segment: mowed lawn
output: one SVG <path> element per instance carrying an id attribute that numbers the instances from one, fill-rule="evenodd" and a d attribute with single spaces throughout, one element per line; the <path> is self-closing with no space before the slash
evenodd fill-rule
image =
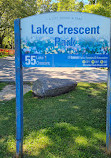
<path id="1" fill-rule="evenodd" d="M 23 149 L 25 158 L 110 158 L 110 156 L 106 154 L 106 109 L 107 87 L 106 83 L 79 83 L 75 90 L 69 93 L 60 96 L 54 97 L 50 97 L 42 99 L 33 97 L 31 91 L 24 95 L 24 142 Z M 11 99 L 13 100 L 0 102 L 0 158 L 11 158 L 15 156 L 16 148 L 16 123 L 15 119 L 16 119 L 15 111 L 16 103 L 15 99 Z"/>

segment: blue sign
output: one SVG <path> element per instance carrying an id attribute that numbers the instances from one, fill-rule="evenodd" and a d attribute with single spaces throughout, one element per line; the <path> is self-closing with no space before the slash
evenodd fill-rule
<path id="1" fill-rule="evenodd" d="M 35 15 L 27 18 L 21 19 L 21 42 L 22 62 L 24 67 L 108 67 L 108 63 L 110 47 L 110 19 L 108 18 L 92 14 L 83 13 L 75 12 L 57 12 L 55 13 Z"/>
<path id="2" fill-rule="evenodd" d="M 97 56 L 93 54 L 89 55 L 85 56 L 87 55 L 83 55 L 79 56 L 81 55 L 61 54 L 57 54 L 59 55 L 53 54 L 54 55 L 49 54 L 45 55 L 45 54 L 40 55 L 34 54 L 30 54 L 28 55 L 22 55 L 22 63 L 23 67 L 108 67 L 108 62 L 109 64 L 108 58 L 109 60 L 109 56 L 108 54 L 104 55 L 101 55 Z"/>
<path id="3" fill-rule="evenodd" d="M 14 23 L 15 39 L 15 57 L 16 79 L 16 157 L 23 156 L 23 76 L 22 67 L 108 67 L 108 81 L 107 104 L 107 108 L 106 131 L 106 143 L 107 151 L 111 154 L 111 41 L 111 25 L 110 18 L 105 17 L 92 14 L 83 13 L 75 12 L 54 12 L 56 13 L 51 13 L 36 15 L 22 19 L 16 19 Z"/>

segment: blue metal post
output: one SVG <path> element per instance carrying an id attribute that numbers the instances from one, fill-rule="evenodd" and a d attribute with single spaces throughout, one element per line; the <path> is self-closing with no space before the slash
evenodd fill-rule
<path id="1" fill-rule="evenodd" d="M 107 91 L 107 105 L 106 120 L 106 145 L 107 151 L 110 155 L 111 153 L 111 19 L 110 22 L 110 54 L 109 63 L 108 72 L 108 76 Z"/>
<path id="2" fill-rule="evenodd" d="M 23 155 L 23 81 L 22 66 L 22 62 L 21 45 L 20 28 L 20 19 L 16 19 L 14 22 L 15 39 L 15 59 L 16 75 L 16 158 L 20 157 L 21 158 Z"/>

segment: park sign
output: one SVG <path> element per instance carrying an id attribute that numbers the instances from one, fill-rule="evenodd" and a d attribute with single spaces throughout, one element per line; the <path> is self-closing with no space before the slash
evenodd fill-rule
<path id="1" fill-rule="evenodd" d="M 105 17 L 92 14 L 76 12 L 57 12 L 53 13 L 49 13 L 36 15 L 24 18 L 20 20 L 21 34 L 21 43 L 22 63 L 23 67 L 108 67 L 108 59 L 110 48 L 110 18 Z"/>
<path id="2" fill-rule="evenodd" d="M 21 19 L 16 19 L 14 23 L 15 39 L 15 57 L 16 79 L 16 157 L 22 157 L 23 149 L 23 74 L 22 67 L 108 67 L 107 99 L 107 103 L 106 132 L 106 143 L 107 151 L 111 154 L 111 25 L 110 18 L 92 14 L 76 12 L 54 12 L 56 13 L 51 13 L 36 15 L 28 17 Z"/>

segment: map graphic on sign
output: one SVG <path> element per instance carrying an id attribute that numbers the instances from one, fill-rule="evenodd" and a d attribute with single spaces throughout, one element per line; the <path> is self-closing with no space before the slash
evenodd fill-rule
<path id="1" fill-rule="evenodd" d="M 102 16 L 92 14 L 76 12 L 57 12 L 55 13 L 51 13 L 35 15 L 33 16 L 21 19 L 21 42 L 22 62 L 24 67 L 108 67 L 108 61 L 110 49 L 110 19 Z"/>

